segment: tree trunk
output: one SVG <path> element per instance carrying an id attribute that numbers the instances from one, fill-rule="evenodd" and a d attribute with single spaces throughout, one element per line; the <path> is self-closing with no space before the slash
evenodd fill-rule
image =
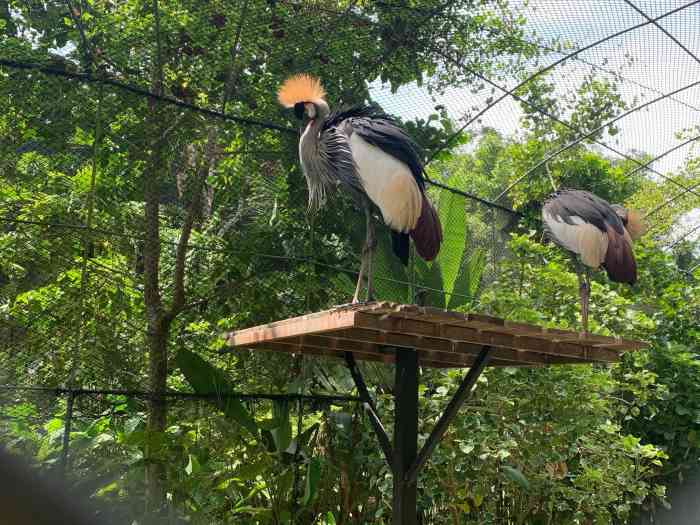
<path id="1" fill-rule="evenodd" d="M 158 439 L 153 439 L 156 435 L 164 433 L 166 427 L 167 411 L 166 399 L 162 396 L 166 389 L 167 369 L 167 341 L 169 328 L 161 323 L 161 328 L 149 327 L 148 342 L 149 358 L 149 390 L 153 396 L 149 402 L 147 425 L 149 439 L 146 454 L 147 459 L 146 474 L 146 510 L 148 514 L 157 515 L 166 515 L 165 483 L 166 478 L 164 465 L 161 452 L 157 444 L 162 442 Z"/>
<path id="2" fill-rule="evenodd" d="M 147 425 L 147 441 L 145 453 L 146 465 L 146 482 L 145 501 L 146 513 L 166 516 L 165 481 L 165 467 L 155 443 L 161 443 L 155 437 L 164 433 L 166 427 L 167 409 L 164 396 L 167 376 L 167 347 L 170 324 L 163 309 L 159 278 L 159 265 L 161 253 L 159 223 L 160 183 L 163 170 L 163 152 L 165 137 L 162 109 L 152 98 L 149 102 L 149 128 L 155 132 L 150 135 L 156 138 L 151 146 L 150 158 L 144 173 L 144 301 L 146 310 L 148 331 L 147 340 L 149 355 L 149 388 L 151 395 Z M 153 91 L 160 96 L 163 92 L 163 67 L 160 40 L 160 21 L 158 0 L 152 0 L 152 9 L 155 22 L 154 26 L 157 49 L 152 81 Z"/>
<path id="3" fill-rule="evenodd" d="M 201 209 L 201 205 L 206 179 L 216 162 L 216 148 L 217 128 L 213 125 L 208 126 L 206 143 L 201 155 L 201 163 L 195 163 L 195 178 L 190 201 L 186 206 L 186 215 L 181 230 L 175 257 L 175 266 L 172 277 L 173 295 L 171 304 L 166 308 L 163 303 L 159 280 L 160 244 L 159 218 L 160 184 L 165 171 L 164 152 L 168 136 L 177 127 L 166 128 L 164 123 L 168 120 L 157 102 L 151 98 L 149 102 L 149 114 L 151 134 L 155 139 L 151 145 L 151 150 L 144 176 L 145 226 L 143 252 L 144 266 L 144 300 L 148 324 L 147 344 L 149 355 L 149 390 L 151 394 L 147 423 L 146 470 L 146 511 L 150 518 L 161 517 L 165 522 L 167 518 L 166 493 L 166 470 L 163 456 L 159 444 L 163 441 L 154 437 L 163 435 L 167 425 L 167 406 L 165 397 L 168 369 L 168 342 L 172 321 L 190 306 L 186 304 L 185 277 L 186 256 L 191 233 Z M 160 38 L 160 20 L 158 0 L 151 0 L 157 49 L 155 65 L 152 80 L 152 92 L 163 95 L 163 59 Z M 196 156 L 196 148 L 192 148 L 191 154 Z"/>
<path id="4" fill-rule="evenodd" d="M 148 331 L 146 340 L 149 354 L 149 390 L 152 396 L 149 402 L 149 412 L 147 421 L 146 472 L 146 512 L 151 513 L 163 511 L 165 506 L 165 469 L 157 451 L 152 444 L 160 441 L 152 439 L 165 431 L 167 410 L 164 396 L 167 374 L 167 346 L 170 323 L 166 321 L 162 303 L 159 282 L 160 243 L 159 226 L 159 182 L 161 170 L 161 146 L 158 142 L 153 149 L 150 161 L 150 169 L 144 173 L 145 218 L 144 259 L 144 299 L 146 310 Z"/>
<path id="5" fill-rule="evenodd" d="M 147 424 L 148 434 L 150 438 L 146 453 L 146 507 L 147 513 L 165 517 L 167 513 L 165 494 L 165 466 L 161 452 L 155 444 L 163 441 L 153 437 L 164 434 L 167 424 L 167 406 L 165 396 L 168 368 L 168 340 L 173 320 L 186 309 L 185 272 L 186 258 L 190 237 L 201 206 L 202 193 L 206 178 L 215 161 L 216 130 L 213 126 L 208 129 L 206 145 L 202 154 L 203 159 L 195 174 L 196 179 L 192 185 L 192 195 L 186 207 L 186 214 L 181 230 L 175 257 L 175 265 L 172 277 L 173 289 L 172 302 L 167 308 L 163 306 L 159 280 L 160 240 L 159 229 L 160 175 L 164 173 L 163 160 L 163 149 L 167 134 L 156 124 L 157 141 L 153 144 L 149 168 L 144 177 L 145 213 L 144 258 L 144 296 L 148 322 L 147 344 L 149 353 L 149 390 L 151 394 Z M 155 123 L 162 122 L 154 106 L 151 112 Z"/>

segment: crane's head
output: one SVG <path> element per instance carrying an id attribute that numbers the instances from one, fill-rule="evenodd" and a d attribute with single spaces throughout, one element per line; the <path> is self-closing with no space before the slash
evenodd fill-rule
<path id="1" fill-rule="evenodd" d="M 625 228 L 629 233 L 631 238 L 636 240 L 642 236 L 646 231 L 646 226 L 643 221 L 638 212 L 624 207 L 618 204 L 612 204 L 611 206 L 616 213 L 620 218 Z"/>
<path id="2" fill-rule="evenodd" d="M 287 108 L 293 108 L 296 117 L 302 120 L 305 116 L 312 120 L 324 117 L 329 114 L 329 108 L 324 98 L 325 92 L 318 78 L 312 76 L 307 74 L 298 74 L 287 78 L 279 89 L 277 94 L 279 103 Z"/>

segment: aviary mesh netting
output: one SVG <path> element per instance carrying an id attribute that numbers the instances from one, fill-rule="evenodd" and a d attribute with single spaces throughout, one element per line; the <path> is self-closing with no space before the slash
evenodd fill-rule
<path id="1" fill-rule="evenodd" d="M 191 199 L 200 200 L 186 252 L 187 311 L 193 315 L 172 333 L 173 347 L 220 349 L 215 333 L 331 307 L 352 298 L 364 232 L 364 216 L 340 193 L 316 216 L 306 212 L 306 187 L 297 160 L 298 124 L 274 99 L 280 81 L 291 72 L 309 72 L 322 78 L 331 107 L 370 101 L 404 121 L 425 152 L 429 194 L 439 211 L 447 247 L 432 265 L 413 255 L 406 269 L 391 255 L 388 231 L 378 224 L 379 247 L 375 257 L 376 295 L 380 299 L 468 310 L 478 293 L 499 278 L 511 232 L 538 226 L 521 220 L 533 207 L 531 188 L 552 189 L 560 160 L 583 148 L 607 156 L 621 181 L 668 181 L 667 203 L 657 209 L 653 237 L 670 246 L 697 237 L 697 213 L 671 226 L 661 218 L 675 206 L 700 201 L 700 184 L 683 167 L 696 155 L 700 109 L 700 2 L 675 0 L 573 0 L 404 2 L 251 0 L 200 2 L 51 1 L 43 2 L 0 2 L 0 123 L 10 132 L 0 138 L 3 201 L 0 205 L 0 259 L 20 261 L 22 268 L 0 267 L 0 283 L 41 290 L 30 295 L 0 299 L 0 394 L 7 421 L 31 404 L 42 425 L 66 410 L 57 400 L 77 396 L 72 418 L 118 412 L 122 403 L 141 403 L 147 391 L 146 314 L 144 310 L 144 180 L 157 176 L 160 195 L 162 297 L 170 298 L 182 225 Z M 279 369 L 300 367 L 290 356 L 250 356 L 229 360 L 241 393 L 256 390 L 251 378 L 267 376 L 283 390 Z M 498 152 L 523 133 L 523 116 L 531 127 L 553 128 L 552 135 L 518 165 L 506 165 Z M 578 109 L 598 96 L 612 99 L 587 121 L 572 118 Z M 195 318 L 215 302 L 227 315 L 202 327 Z M 341 395 L 344 386 L 316 380 L 306 390 Z M 148 157 L 160 147 L 164 171 L 148 172 Z M 315 369 L 335 365 L 320 361 L 303 365 L 307 379 L 324 376 Z M 52 268 L 54 279 L 42 284 L 34 267 Z M 42 199 L 23 195 L 30 179 Z M 489 174 L 511 170 L 505 185 Z M 89 461 L 77 450 L 75 464 L 87 468 Z M 447 152 L 478 152 L 472 161 Z M 188 411 L 203 411 L 203 401 L 194 399 Z M 193 182 L 204 169 L 207 182 L 200 187 Z M 267 308 L 252 309 L 246 301 L 266 302 Z M 63 194 L 72 196 L 68 206 L 58 201 Z M 171 389 L 189 390 L 173 379 Z"/>

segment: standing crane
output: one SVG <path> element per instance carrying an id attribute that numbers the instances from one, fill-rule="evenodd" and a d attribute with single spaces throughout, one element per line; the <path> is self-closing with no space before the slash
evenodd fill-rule
<path id="1" fill-rule="evenodd" d="M 581 190 L 561 190 L 554 193 L 546 200 L 542 210 L 542 217 L 546 235 L 557 244 L 570 252 L 573 257 L 579 281 L 582 322 L 584 333 L 588 333 L 588 308 L 590 292 L 590 270 L 603 266 L 612 281 L 633 284 L 637 281 L 637 270 L 632 245 L 632 239 L 636 239 L 643 235 L 645 228 L 638 214 L 619 205 L 611 204 L 589 192 Z M 576 257 L 580 255 L 580 263 Z"/>
<path id="2" fill-rule="evenodd" d="M 410 237 L 413 241 L 417 252 L 426 261 L 434 260 L 438 253 L 442 239 L 442 231 L 438 215 L 426 195 L 422 161 L 415 143 L 393 119 L 376 108 L 364 106 L 351 107 L 331 112 L 325 98 L 325 92 L 319 80 L 307 74 L 298 74 L 287 79 L 278 90 L 278 102 L 288 108 L 293 108 L 297 119 L 307 119 L 299 144 L 299 155 L 309 192 L 309 208 L 316 211 L 325 203 L 327 194 L 339 186 L 348 191 L 364 210 L 366 221 L 366 238 L 353 303 L 358 302 L 365 272 L 367 277 L 367 300 L 372 300 L 372 253 L 376 245 L 372 215 L 374 208 L 378 209 L 391 232 L 393 251 L 405 266 L 408 262 Z"/>

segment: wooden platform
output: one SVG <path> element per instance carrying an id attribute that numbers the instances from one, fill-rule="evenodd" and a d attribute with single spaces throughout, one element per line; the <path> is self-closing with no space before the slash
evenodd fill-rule
<path id="1" fill-rule="evenodd" d="M 342 358 L 347 351 L 352 352 L 356 359 L 391 363 L 395 361 L 395 347 L 416 349 L 421 367 L 468 367 L 482 348 L 488 346 L 492 347 L 490 366 L 533 366 L 553 364 L 576 364 L 596 362 L 616 362 L 623 352 L 647 347 L 642 342 L 574 332 L 540 327 L 477 314 L 466 314 L 433 308 L 384 302 L 377 302 L 338 307 L 333 309 L 232 332 L 227 335 L 228 346 L 250 349 L 338 357 Z"/>

